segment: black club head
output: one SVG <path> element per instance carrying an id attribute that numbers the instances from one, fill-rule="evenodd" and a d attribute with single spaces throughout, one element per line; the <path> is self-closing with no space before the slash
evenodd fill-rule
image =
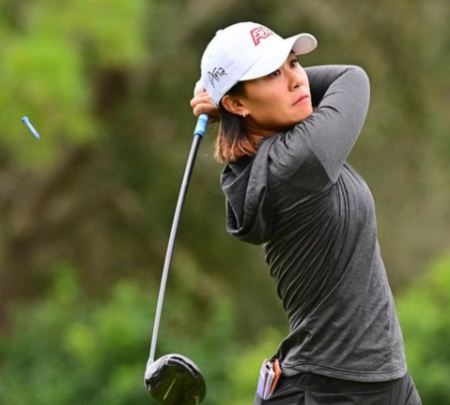
<path id="1" fill-rule="evenodd" d="M 171 354 L 162 357 L 150 365 L 145 374 L 145 383 L 147 390 L 152 397 L 162 405 L 198 405 L 203 401 L 206 393 L 206 387 L 204 378 L 198 366 L 192 361 L 186 357 L 178 354 Z"/>

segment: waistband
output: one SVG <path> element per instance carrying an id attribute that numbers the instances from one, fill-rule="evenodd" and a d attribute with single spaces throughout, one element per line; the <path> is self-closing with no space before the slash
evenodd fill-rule
<path id="1" fill-rule="evenodd" d="M 302 373 L 298 375 L 289 377 L 281 375 L 280 384 L 294 385 L 302 389 L 321 392 L 323 393 L 350 392 L 378 391 L 378 390 L 382 391 L 391 387 L 406 377 L 398 379 L 380 382 L 364 382 L 345 380 L 333 378 L 311 373 Z"/>

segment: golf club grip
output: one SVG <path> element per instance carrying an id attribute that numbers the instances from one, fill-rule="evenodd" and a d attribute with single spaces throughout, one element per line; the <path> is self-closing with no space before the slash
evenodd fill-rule
<path id="1" fill-rule="evenodd" d="M 206 131 L 208 123 L 208 118 L 209 118 L 207 114 L 202 114 L 198 117 L 196 126 L 194 132 L 194 136 L 197 135 L 203 137 Z"/>
<path id="2" fill-rule="evenodd" d="M 196 127 L 195 126 L 194 136 L 181 186 L 171 230 L 167 249 L 164 264 L 161 284 L 159 294 L 151 344 L 150 355 L 147 364 L 147 369 L 154 361 L 158 334 L 167 281 L 171 261 L 173 253 L 176 236 L 181 215 L 190 180 L 195 162 L 196 157 L 199 146 L 206 129 L 208 122 L 208 117 L 205 113 L 199 116 Z"/>

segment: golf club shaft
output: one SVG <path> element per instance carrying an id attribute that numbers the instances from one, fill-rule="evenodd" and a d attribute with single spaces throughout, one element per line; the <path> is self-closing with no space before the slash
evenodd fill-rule
<path id="1" fill-rule="evenodd" d="M 184 175 L 172 225 L 167 249 L 165 259 L 157 306 L 151 345 L 150 354 L 147 364 L 147 369 L 154 361 L 157 341 L 163 304 L 170 265 L 173 253 L 176 236 L 181 215 L 190 180 L 199 146 L 207 127 L 208 117 L 205 113 L 199 116 L 194 133 L 194 137 Z"/>

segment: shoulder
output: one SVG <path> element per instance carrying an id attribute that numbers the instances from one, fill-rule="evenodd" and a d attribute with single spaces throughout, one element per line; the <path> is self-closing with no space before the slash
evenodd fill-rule
<path id="1" fill-rule="evenodd" d="M 272 143 L 268 154 L 269 158 L 269 162 L 270 176 L 272 180 L 286 184 L 290 186 L 298 186 L 310 190 L 316 190 L 321 189 L 330 183 L 330 179 L 324 167 L 308 141 L 308 137 L 304 135 L 301 124 L 297 124 L 292 130 L 276 135 Z"/>

